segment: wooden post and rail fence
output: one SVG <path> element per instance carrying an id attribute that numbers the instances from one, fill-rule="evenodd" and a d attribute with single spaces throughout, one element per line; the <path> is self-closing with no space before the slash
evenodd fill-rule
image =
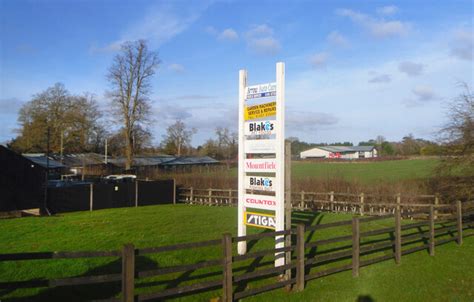
<path id="1" fill-rule="evenodd" d="M 109 251 L 49 252 L 0 254 L 0 262 L 9 261 L 23 261 L 45 259 L 58 259 L 112 257 L 122 258 L 122 273 L 62 278 L 52 280 L 0 281 L 0 289 L 72 286 L 103 283 L 121 282 L 121 293 L 107 299 L 106 301 L 145 301 L 155 299 L 163 299 L 191 294 L 195 292 L 212 291 L 224 301 L 233 301 L 274 289 L 291 287 L 296 291 L 303 291 L 307 281 L 339 272 L 351 270 L 354 278 L 363 273 L 362 267 L 383 261 L 393 259 L 397 265 L 402 265 L 402 256 L 422 250 L 428 249 L 431 256 L 434 256 L 436 246 L 453 241 L 462 246 L 463 238 L 474 236 L 474 201 L 461 203 L 459 200 L 455 205 L 430 205 L 426 213 L 428 219 L 413 221 L 409 219 L 401 220 L 409 216 L 397 207 L 394 213 L 371 217 L 355 216 L 349 220 L 313 225 L 297 224 L 295 228 L 274 232 L 265 232 L 238 237 L 226 233 L 219 239 L 177 244 L 157 247 L 138 248 L 131 244 L 125 244 L 121 250 Z M 157 267 L 150 269 L 138 269 L 137 258 L 152 255 L 156 259 L 161 253 L 190 251 L 194 253 L 201 248 L 214 248 L 222 257 L 171 266 L 163 266 L 158 263 Z M 145 278 L 161 276 L 173 284 L 154 292 L 142 292 L 142 288 L 136 286 L 136 282 Z M 189 276 L 190 272 L 212 269 L 213 274 L 207 271 L 205 280 L 194 279 L 181 286 L 172 275 L 178 273 Z M 251 248 L 247 254 L 241 255 L 236 254 L 236 246 L 239 241 L 263 242 L 259 249 Z M 287 236 L 292 239 L 290 245 L 276 249 L 273 243 L 263 244 L 265 240 L 273 241 L 276 236 Z M 289 260 L 282 266 L 274 267 L 274 254 L 289 253 Z M 316 233 L 325 230 L 331 230 L 333 237 L 321 239 Z M 435 218 L 435 208 L 450 215 L 442 218 Z M 391 226 L 374 229 L 370 223 L 375 221 Z M 268 259 L 256 267 L 249 262 L 255 263 L 255 259 Z M 289 270 L 290 275 L 282 279 Z M 254 284 L 255 278 L 260 283 Z"/>
<path id="2" fill-rule="evenodd" d="M 400 193 L 392 195 L 382 194 L 350 193 L 322 192 L 312 192 L 302 191 L 286 193 L 292 198 L 291 209 L 296 210 L 308 211 L 313 210 L 335 212 L 337 213 L 342 212 L 363 215 L 384 215 L 390 213 L 394 214 L 397 208 L 403 213 L 419 212 L 421 208 L 425 210 L 425 215 L 428 215 L 429 206 L 433 205 L 435 210 L 435 217 L 439 215 L 443 216 L 442 212 L 438 213 L 445 204 L 440 203 L 440 197 L 438 193 L 430 195 L 404 195 Z M 237 190 L 229 189 L 201 189 L 191 187 L 179 189 L 177 196 L 178 202 L 190 204 L 217 206 L 236 206 L 238 201 Z"/>

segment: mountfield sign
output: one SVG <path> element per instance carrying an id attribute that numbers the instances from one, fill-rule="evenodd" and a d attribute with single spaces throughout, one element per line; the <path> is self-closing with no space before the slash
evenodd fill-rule
<path id="1" fill-rule="evenodd" d="M 275 153 L 276 151 L 276 146 L 275 139 L 257 139 L 253 140 L 247 140 L 245 144 L 245 153 L 251 153 L 262 154 Z"/>
<path id="2" fill-rule="evenodd" d="M 245 159 L 244 164 L 244 171 L 247 172 L 275 172 L 276 168 L 277 168 L 277 164 L 275 159 Z"/>
<path id="3" fill-rule="evenodd" d="M 275 196 L 270 196 L 251 194 L 244 194 L 244 206 L 250 208 L 262 209 L 267 210 L 276 210 L 277 202 Z"/>
<path id="4" fill-rule="evenodd" d="M 270 103 L 266 103 L 257 105 L 249 106 L 245 106 L 244 114 L 244 118 L 246 121 L 261 118 L 263 118 L 276 115 L 276 102 L 268 102 Z"/>
<path id="5" fill-rule="evenodd" d="M 252 86 L 248 86 L 246 89 L 246 99 L 251 99 L 265 97 L 275 96 L 276 94 L 276 83 L 267 83 L 265 84 L 256 85 Z"/>
<path id="6" fill-rule="evenodd" d="M 270 229 L 274 230 L 276 227 L 276 223 L 275 216 L 273 215 L 259 213 L 249 212 L 245 212 L 244 218 L 245 220 L 245 224 L 251 226 L 262 228 Z"/>
<path id="7" fill-rule="evenodd" d="M 245 179 L 245 189 L 252 190 L 267 191 L 272 192 L 274 191 L 275 177 L 271 177 L 251 176 L 246 176 Z"/>
<path id="8" fill-rule="evenodd" d="M 274 135 L 276 132 L 276 125 L 274 121 L 268 120 L 267 121 L 255 122 L 246 122 L 244 128 L 245 126 L 244 133 L 246 135 Z"/>

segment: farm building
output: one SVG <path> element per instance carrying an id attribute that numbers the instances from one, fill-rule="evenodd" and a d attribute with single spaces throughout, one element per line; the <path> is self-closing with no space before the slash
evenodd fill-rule
<path id="1" fill-rule="evenodd" d="M 170 171 L 188 171 L 194 167 L 208 167 L 218 165 L 220 164 L 220 162 L 210 157 L 206 156 L 203 157 L 187 156 L 176 157 L 167 155 L 150 155 L 146 156 L 135 156 L 133 159 L 132 167 L 137 173 L 144 174 L 165 170 Z M 125 168 L 125 158 L 119 157 L 120 158 L 111 159 L 110 162 L 119 167 Z"/>
<path id="2" fill-rule="evenodd" d="M 304 151 L 300 153 L 300 159 L 320 159 L 324 158 L 337 159 L 354 159 L 369 158 L 373 158 L 377 157 L 377 151 L 375 146 L 320 146 Z"/>
<path id="3" fill-rule="evenodd" d="M 61 174 L 65 168 L 62 164 L 51 159 L 47 163 L 46 156 L 37 154 L 31 154 L 24 156 L 13 151 L 3 146 L 0 146 L 0 211 L 22 210 L 36 208 L 42 208 L 44 201 L 46 174 L 49 168 L 49 173 L 50 178 Z"/>
<path id="4" fill-rule="evenodd" d="M 76 154 L 67 154 L 61 157 L 61 156 L 57 154 L 53 155 L 54 159 L 62 163 L 69 168 L 70 172 L 75 175 L 82 175 L 82 172 L 85 168 L 85 174 L 90 175 L 102 175 L 110 173 L 114 171 L 115 166 L 108 162 L 106 165 L 104 155 L 95 153 L 80 153 Z"/>

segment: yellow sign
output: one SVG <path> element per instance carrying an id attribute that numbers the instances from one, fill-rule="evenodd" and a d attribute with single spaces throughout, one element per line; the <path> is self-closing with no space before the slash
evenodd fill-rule
<path id="1" fill-rule="evenodd" d="M 260 213 L 248 212 L 244 212 L 244 223 L 249 226 L 253 226 L 255 227 L 269 229 L 275 230 L 276 226 L 276 222 L 275 217 L 274 215 Z"/>
<path id="2" fill-rule="evenodd" d="M 257 105 L 249 106 L 245 106 L 244 110 L 245 116 L 245 120 L 250 120 L 254 119 L 267 117 L 276 115 L 276 101 Z"/>

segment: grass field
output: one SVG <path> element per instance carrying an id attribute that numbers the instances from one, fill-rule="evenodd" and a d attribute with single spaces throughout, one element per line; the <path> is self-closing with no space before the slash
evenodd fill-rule
<path id="1" fill-rule="evenodd" d="M 432 175 L 434 169 L 439 161 L 435 159 L 415 159 L 411 160 L 396 160 L 386 161 L 364 162 L 293 162 L 292 169 L 292 177 L 299 178 L 311 177 L 320 178 L 341 177 L 349 181 L 356 180 L 365 183 L 372 183 L 376 181 L 395 181 L 413 179 L 419 179 L 428 177 Z"/>
<path id="2" fill-rule="evenodd" d="M 176 205 L 165 205 L 134 208 L 126 208 L 74 213 L 53 217 L 0 220 L 0 253 L 44 251 L 114 250 L 131 241 L 139 248 L 219 238 L 225 232 L 236 234 L 237 208 Z M 246 299 L 250 301 L 474 301 L 474 295 L 474 237 L 466 238 L 463 247 L 458 247 L 454 242 L 436 248 L 436 257 L 430 257 L 425 250 L 403 257 L 399 267 L 391 260 L 362 268 L 360 277 L 354 280 L 348 271 L 309 282 L 303 293 L 288 293 L 283 290 L 277 290 Z M 0 282 L 99 274 L 120 272 L 120 258 L 99 258 L 95 259 L 49 260 L 0 262 Z M 120 293 L 120 283 L 107 285 L 64 287 L 49 289 L 0 290 L 0 301 L 78 301 L 110 297 Z M 137 270 L 153 269 L 158 267 L 196 262 L 221 257 L 221 247 L 217 246 L 137 258 Z M 350 219 L 348 214 L 314 214 L 294 213 L 294 220 L 309 223 L 322 223 Z M 168 280 L 175 284 L 189 284 L 193 278 L 207 274 L 209 279 L 220 279 L 220 267 L 213 269 L 173 275 Z M 151 292 L 167 287 L 162 278 L 153 277 L 137 281 L 137 293 Z M 179 298 L 183 301 L 204 301 L 220 295 L 220 290 Z M 319 239 L 350 234 L 350 227 L 343 227 L 334 231 L 313 234 Z M 268 248 L 272 245 L 272 239 L 254 244 L 251 251 Z M 385 220 L 362 226 L 368 229 L 393 225 Z M 272 264 L 271 257 L 260 260 Z M 234 271 L 241 271 L 238 266 Z"/>

